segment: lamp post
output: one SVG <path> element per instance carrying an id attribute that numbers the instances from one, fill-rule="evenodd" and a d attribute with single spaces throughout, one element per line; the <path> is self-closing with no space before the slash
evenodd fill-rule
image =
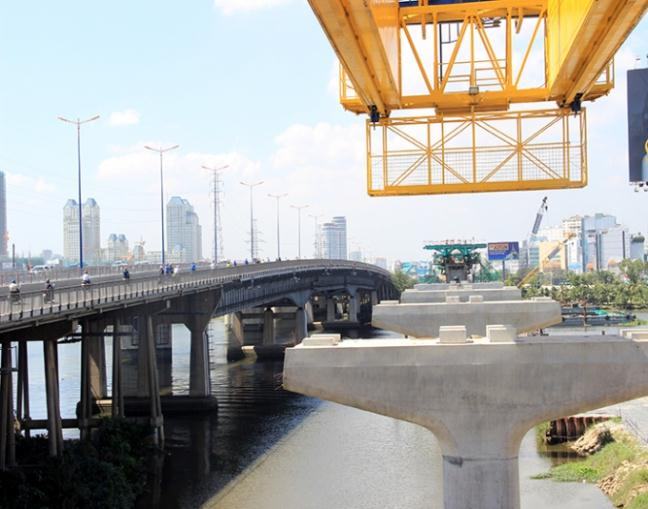
<path id="1" fill-rule="evenodd" d="M 288 195 L 285 193 L 283 194 L 268 194 L 269 197 L 276 199 L 276 213 L 277 225 L 276 229 L 277 243 L 277 259 L 279 260 L 281 259 L 280 252 L 280 199 L 285 197 Z"/>
<path id="2" fill-rule="evenodd" d="M 83 257 L 83 242 L 82 203 L 81 180 L 81 160 L 80 137 L 80 131 L 81 125 L 94 121 L 100 118 L 100 115 L 96 115 L 92 117 L 84 120 L 77 119 L 73 120 L 60 116 L 57 118 L 60 120 L 67 123 L 75 125 L 77 129 L 77 145 L 78 167 L 78 205 L 79 227 L 79 267 L 82 272 L 84 266 Z"/>
<path id="3" fill-rule="evenodd" d="M 166 261 L 165 254 L 164 214 L 163 168 L 163 157 L 164 153 L 177 149 L 180 145 L 174 145 L 169 147 L 163 148 L 162 147 L 156 148 L 146 145 L 145 149 L 158 153 L 160 158 L 160 187 L 161 209 L 161 262 L 164 267 Z"/>
<path id="4" fill-rule="evenodd" d="M 219 247 L 222 249 L 221 243 L 219 242 L 220 222 L 220 194 L 221 190 L 220 187 L 221 183 L 220 178 L 220 172 L 230 167 L 226 165 L 216 168 L 203 165 L 202 168 L 211 171 L 213 175 L 213 190 L 212 188 L 214 203 L 213 201 L 214 213 L 213 219 L 214 225 L 214 243 L 213 247 L 214 251 L 214 264 L 218 263 Z"/>
<path id="5" fill-rule="evenodd" d="M 297 210 L 298 214 L 298 259 L 301 259 L 301 213 L 302 209 L 308 208 L 308 205 L 303 205 L 299 206 L 291 205 L 291 207 Z"/>
<path id="6" fill-rule="evenodd" d="M 255 241 L 254 222 L 253 197 L 253 191 L 254 187 L 258 186 L 264 183 L 262 180 L 254 183 L 239 182 L 243 185 L 248 187 L 250 191 L 250 254 L 251 262 L 253 262 L 255 257 L 256 251 Z"/>

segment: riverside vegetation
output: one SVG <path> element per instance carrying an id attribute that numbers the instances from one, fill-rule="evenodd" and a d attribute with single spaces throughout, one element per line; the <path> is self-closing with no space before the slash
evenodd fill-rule
<path id="1" fill-rule="evenodd" d="M 596 452 L 582 459 L 555 466 L 548 472 L 533 477 L 537 479 L 552 479 L 559 482 L 581 482 L 596 483 L 611 500 L 614 505 L 626 509 L 648 509 L 648 449 L 643 445 L 618 422 L 596 424 L 573 446 L 577 450 L 592 450 Z M 538 427 L 538 436 L 544 436 L 543 427 Z M 592 447 L 593 442 L 598 442 L 598 446 Z"/>
<path id="2" fill-rule="evenodd" d="M 149 439 L 150 432 L 147 427 L 116 419 L 103 419 L 88 441 L 66 440 L 62 458 L 49 458 L 47 438 L 42 436 L 27 438 L 17 435 L 17 453 L 20 463 L 16 468 L 0 473 L 0 509 L 27 509 L 38 508 L 61 509 L 93 508 L 98 509 L 129 509 L 134 507 L 137 497 L 143 493 L 146 486 L 149 462 L 158 452 Z"/>

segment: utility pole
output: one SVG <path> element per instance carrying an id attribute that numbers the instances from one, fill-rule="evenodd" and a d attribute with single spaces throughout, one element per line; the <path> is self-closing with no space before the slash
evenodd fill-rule
<path id="1" fill-rule="evenodd" d="M 158 153 L 160 160 L 160 187 L 161 209 L 161 262 L 164 267 L 166 262 L 165 255 L 165 237 L 164 230 L 165 232 L 164 217 L 164 199 L 163 176 L 163 155 L 167 152 L 179 148 L 179 145 L 175 145 L 165 148 L 160 147 L 158 148 L 151 147 L 147 145 L 145 149 Z"/>
<path id="2" fill-rule="evenodd" d="M 291 205 L 291 208 L 293 208 L 297 210 L 298 214 L 298 259 L 301 259 L 301 213 L 302 209 L 308 208 L 308 205 L 303 205 L 299 206 Z"/>
<path id="3" fill-rule="evenodd" d="M 75 125 L 77 129 L 77 148 L 78 170 L 78 206 L 79 228 L 79 265 L 80 271 L 83 271 L 84 264 L 83 259 L 83 232 L 82 209 L 81 175 L 81 158 L 80 131 L 81 125 L 94 121 L 100 118 L 100 115 L 96 115 L 85 120 L 80 120 L 78 117 L 76 120 L 72 120 L 59 116 L 58 119 L 64 122 Z"/>
<path id="4" fill-rule="evenodd" d="M 215 264 L 219 262 L 219 257 L 222 258 L 223 251 L 222 238 L 222 230 L 220 216 L 220 201 L 221 187 L 220 172 L 230 167 L 227 165 L 215 168 L 203 165 L 202 168 L 211 171 L 213 176 L 212 184 L 213 202 L 214 243 L 213 246 L 213 259 Z"/>
<path id="5" fill-rule="evenodd" d="M 250 191 L 250 255 L 251 259 L 250 262 L 253 262 L 256 256 L 255 227 L 254 217 L 253 200 L 253 191 L 254 187 L 258 186 L 264 183 L 262 180 L 254 183 L 239 182 L 243 185 L 248 187 Z"/>
<path id="6" fill-rule="evenodd" d="M 281 260 L 280 249 L 280 199 L 285 197 L 288 195 L 285 193 L 283 194 L 268 194 L 269 197 L 276 199 L 276 220 L 277 226 L 276 225 L 277 248 L 277 260 Z"/>
<path id="7" fill-rule="evenodd" d="M 319 221 L 320 215 L 310 214 L 308 215 L 313 219 L 314 225 L 314 257 L 319 260 L 322 256 L 321 249 L 321 238 L 319 228 Z"/>

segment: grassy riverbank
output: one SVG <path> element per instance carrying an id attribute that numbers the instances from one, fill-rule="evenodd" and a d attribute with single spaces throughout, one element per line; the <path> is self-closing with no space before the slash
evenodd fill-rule
<path id="1" fill-rule="evenodd" d="M 102 422 L 89 441 L 69 440 L 65 441 L 62 458 L 49 458 L 47 438 L 40 436 L 31 438 L 17 437 L 17 456 L 20 462 L 16 468 L 0 474 L 0 509 L 27 509 L 40 507 L 74 509 L 91 507 L 95 509 L 129 509 L 133 507 L 138 496 L 143 492 L 146 485 L 148 461 L 156 451 L 148 439 L 148 429 L 125 421 L 107 419 Z"/>
<path id="2" fill-rule="evenodd" d="M 533 477 L 537 479 L 552 479 L 559 482 L 581 482 L 596 483 L 610 498 L 615 506 L 627 509 L 648 509 L 648 448 L 642 446 L 636 438 L 618 425 L 612 425 L 611 430 L 614 441 L 605 445 L 596 453 L 582 459 L 555 466 L 549 472 Z M 538 437 L 544 432 L 539 428 Z"/>

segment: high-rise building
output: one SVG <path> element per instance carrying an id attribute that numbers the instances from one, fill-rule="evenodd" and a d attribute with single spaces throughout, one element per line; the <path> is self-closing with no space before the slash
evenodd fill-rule
<path id="1" fill-rule="evenodd" d="M 63 209 L 63 240 L 64 250 L 63 254 L 65 259 L 69 262 L 79 262 L 79 233 L 78 210 L 78 204 L 74 199 L 69 199 L 66 203 Z"/>
<path id="2" fill-rule="evenodd" d="M 167 247 L 170 261 L 178 263 L 189 263 L 199 261 L 202 257 L 202 240 L 201 227 L 199 223 L 199 219 L 192 206 L 187 200 L 177 196 L 173 196 L 169 201 L 167 205 L 167 215 L 166 219 L 167 237 Z"/>
<path id="3" fill-rule="evenodd" d="M 100 221 L 100 208 L 97 203 L 93 198 L 88 198 L 83 205 L 83 239 L 84 261 L 89 264 L 98 264 L 101 260 L 101 244 Z"/>
<path id="4" fill-rule="evenodd" d="M 645 257 L 645 237 L 641 233 L 635 234 L 637 235 L 632 235 L 631 239 L 630 250 L 630 258 L 634 260 L 639 260 L 644 261 Z"/>
<path id="5" fill-rule="evenodd" d="M 0 171 L 0 256 L 8 256 L 8 250 L 7 217 L 6 202 L 6 184 L 4 172 Z"/>
<path id="6" fill-rule="evenodd" d="M 120 260 L 126 260 L 129 255 L 129 247 L 127 237 L 123 234 L 115 234 L 113 233 L 109 235 L 107 243 L 106 254 L 107 261 L 113 262 Z"/>
<path id="7" fill-rule="evenodd" d="M 584 216 L 583 221 L 583 241 L 582 246 L 584 270 L 607 270 L 619 264 L 622 260 L 630 257 L 630 235 L 627 228 L 617 223 L 617 217 L 598 213 L 593 216 Z"/>
<path id="8" fill-rule="evenodd" d="M 83 223 L 83 246 L 84 264 L 92 265 L 101 261 L 100 221 L 100 209 L 96 201 L 92 198 L 88 198 L 82 207 Z M 64 257 L 69 262 L 78 262 L 80 257 L 79 254 L 79 236 L 78 203 L 74 200 L 70 198 L 66 203 L 63 209 L 63 223 Z"/>
<path id="9" fill-rule="evenodd" d="M 322 253 L 322 258 L 327 259 L 347 259 L 347 229 L 346 218 L 342 216 L 335 216 L 330 223 L 325 223 L 321 225 Z"/>

